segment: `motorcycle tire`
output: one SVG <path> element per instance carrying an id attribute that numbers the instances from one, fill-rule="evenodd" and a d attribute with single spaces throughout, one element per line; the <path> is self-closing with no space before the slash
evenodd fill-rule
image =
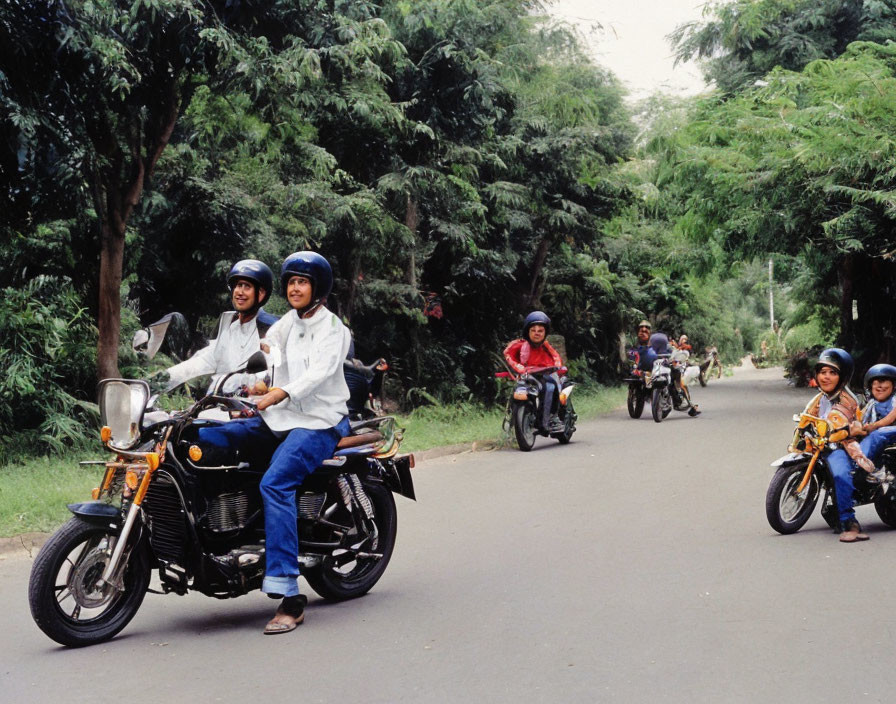
<path id="1" fill-rule="evenodd" d="M 34 621 L 45 634 L 62 645 L 78 647 L 95 644 L 111 639 L 127 625 L 137 612 L 145 596 L 151 576 L 150 560 L 146 549 L 139 546 L 132 551 L 123 579 L 125 589 L 122 593 L 110 586 L 96 588 L 107 561 L 104 545 L 116 534 L 105 526 L 89 522 L 74 516 L 56 532 L 43 547 L 33 563 L 29 584 L 29 604 Z"/>
<path id="2" fill-rule="evenodd" d="M 568 400 L 565 407 L 565 412 L 563 413 L 564 427 L 563 431 L 552 436 L 558 440 L 560 444 L 568 444 L 571 440 L 571 438 L 576 429 L 575 425 L 576 415 L 573 406 L 572 401 Z"/>
<path id="3" fill-rule="evenodd" d="M 896 528 L 896 501 L 894 497 L 889 494 L 877 498 L 874 503 L 875 509 L 882 522 L 891 528 Z"/>
<path id="4" fill-rule="evenodd" d="M 365 558 L 340 567 L 326 558 L 318 565 L 304 569 L 302 573 L 310 587 L 323 598 L 332 601 L 342 601 L 359 597 L 367 593 L 383 575 L 392 555 L 397 533 L 397 512 L 392 492 L 379 482 L 364 481 L 363 486 L 373 508 L 374 520 L 378 533 L 376 546 L 369 549 L 382 555 L 379 559 Z M 344 522 L 351 523 L 351 518 L 346 516 L 341 522 L 338 510 L 330 519 L 337 523 Z"/>
<path id="5" fill-rule="evenodd" d="M 525 452 L 531 451 L 535 444 L 536 435 L 535 426 L 535 413 L 534 409 L 530 403 L 517 403 L 513 409 L 513 426 L 519 449 Z"/>
<path id="6" fill-rule="evenodd" d="M 651 411 L 654 421 L 659 423 L 668 416 L 671 411 L 671 396 L 667 387 L 653 389 L 651 404 Z"/>
<path id="7" fill-rule="evenodd" d="M 776 471 L 768 487 L 765 501 L 767 521 L 772 528 L 782 534 L 791 534 L 801 529 L 813 512 L 819 497 L 821 485 L 817 472 L 813 474 L 808 484 L 800 495 L 795 495 L 794 492 L 801 482 L 809 462 L 782 466 Z"/>
<path id="8" fill-rule="evenodd" d="M 630 417 L 634 419 L 640 418 L 643 412 L 645 401 L 644 393 L 642 391 L 637 385 L 630 385 L 628 391 L 627 407 Z"/>

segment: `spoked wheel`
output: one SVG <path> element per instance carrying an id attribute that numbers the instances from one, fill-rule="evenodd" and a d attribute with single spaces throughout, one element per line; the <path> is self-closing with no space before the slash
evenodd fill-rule
<path id="1" fill-rule="evenodd" d="M 768 522 L 773 529 L 782 534 L 790 534 L 799 530 L 811 516 L 820 495 L 820 482 L 815 472 L 803 490 L 797 493 L 808 464 L 804 463 L 780 467 L 772 478 L 766 494 L 766 513 Z"/>
<path id="2" fill-rule="evenodd" d="M 568 444 L 572 436 L 576 429 L 575 424 L 577 417 L 571 400 L 567 400 L 566 405 L 561 407 L 560 415 L 564 423 L 564 428 L 562 432 L 552 435 L 562 444 Z M 643 399 L 642 404 L 643 407 Z"/>
<path id="3" fill-rule="evenodd" d="M 392 556 L 397 533 L 397 513 L 392 492 L 379 482 L 364 481 L 363 487 L 372 507 L 374 517 L 372 522 L 367 524 L 363 532 L 351 528 L 342 539 L 345 548 L 335 550 L 316 566 L 303 570 L 303 575 L 312 589 L 325 599 L 340 601 L 358 597 L 368 592 L 382 576 Z M 328 515 L 328 522 L 349 526 L 353 525 L 354 520 L 342 503 L 341 496 L 336 495 L 332 501 L 338 508 Z"/>
<path id="4" fill-rule="evenodd" d="M 660 388 L 655 388 L 652 393 L 651 410 L 652 415 L 655 422 L 659 423 L 668 416 L 672 408 L 672 402 L 670 393 L 668 387 L 665 386 Z"/>
<path id="5" fill-rule="evenodd" d="M 123 577 L 124 591 L 99 582 L 111 554 L 111 542 L 115 536 L 108 528 L 73 517 L 44 545 L 33 564 L 29 585 L 29 601 L 33 619 L 45 634 L 57 642 L 69 646 L 85 646 L 108 640 L 124 628 L 134 616 L 142 603 L 149 583 L 151 570 L 146 550 L 138 548 L 133 551 Z"/>
<path id="6" fill-rule="evenodd" d="M 628 393 L 627 406 L 630 417 L 634 419 L 640 418 L 642 414 L 645 402 L 645 398 L 642 389 L 632 383 L 628 389 Z"/>
<path id="7" fill-rule="evenodd" d="M 519 449 L 526 452 L 531 451 L 534 446 L 536 437 L 535 422 L 535 414 L 534 409 L 530 403 L 519 403 L 513 407 L 513 425 Z"/>

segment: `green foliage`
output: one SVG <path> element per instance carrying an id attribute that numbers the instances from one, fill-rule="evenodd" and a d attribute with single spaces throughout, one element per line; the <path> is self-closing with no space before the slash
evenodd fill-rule
<path id="1" fill-rule="evenodd" d="M 822 321 L 815 319 L 811 319 L 804 324 L 795 326 L 788 330 L 783 338 L 783 346 L 789 354 L 796 354 L 818 348 L 831 347 L 835 342 L 833 334 L 824 328 Z"/>
<path id="2" fill-rule="evenodd" d="M 82 444 L 87 431 L 96 428 L 97 410 L 95 404 L 88 402 L 94 379 L 96 330 L 66 279 L 40 276 L 20 288 L 3 288 L 5 304 L 0 312 L 0 367 L 5 371 L 0 380 L 0 456 L 7 462 L 28 453 L 59 452 L 66 448 Z"/>

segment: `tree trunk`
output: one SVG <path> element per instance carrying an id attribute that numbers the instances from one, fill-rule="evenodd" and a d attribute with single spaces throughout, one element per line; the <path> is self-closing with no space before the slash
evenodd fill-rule
<path id="1" fill-rule="evenodd" d="M 538 307 L 540 304 L 540 298 L 543 291 L 543 279 L 542 274 L 551 243 L 549 238 L 545 235 L 540 242 L 536 251 L 533 262 L 527 303 L 529 308 Z"/>
<path id="2" fill-rule="evenodd" d="M 840 262 L 838 269 L 838 277 L 841 295 L 840 300 L 840 341 L 842 346 L 847 349 L 854 348 L 856 343 L 854 322 L 852 317 L 854 293 L 854 261 L 852 255 L 846 255 Z"/>
<path id="3" fill-rule="evenodd" d="M 417 280 L 415 254 L 416 247 L 417 231 L 419 223 L 419 213 L 417 204 L 410 194 L 407 194 L 406 203 L 406 210 L 405 225 L 411 233 L 413 242 L 410 251 L 410 257 L 407 274 L 407 280 L 408 284 L 415 288 L 417 287 Z"/>
<path id="4" fill-rule="evenodd" d="M 118 347 L 120 339 L 121 306 L 120 291 L 122 276 L 124 244 L 124 222 L 116 212 L 114 222 L 121 224 L 120 232 L 110 221 L 110 214 L 103 218 L 101 226 L 101 241 L 99 287 L 97 373 L 99 379 L 118 377 Z"/>

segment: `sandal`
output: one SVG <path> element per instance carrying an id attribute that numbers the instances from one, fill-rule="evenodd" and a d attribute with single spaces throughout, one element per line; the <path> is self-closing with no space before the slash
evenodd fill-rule
<path id="1" fill-rule="evenodd" d="M 291 597 L 285 597 L 278 608 L 273 619 L 264 627 L 264 635 L 271 635 L 291 632 L 304 621 L 304 609 L 307 604 L 307 597 L 303 595 L 299 595 Z"/>
<path id="2" fill-rule="evenodd" d="M 853 520 L 847 523 L 839 538 L 840 542 L 850 543 L 869 540 L 869 536 L 862 532 L 860 524 L 857 521 Z"/>

